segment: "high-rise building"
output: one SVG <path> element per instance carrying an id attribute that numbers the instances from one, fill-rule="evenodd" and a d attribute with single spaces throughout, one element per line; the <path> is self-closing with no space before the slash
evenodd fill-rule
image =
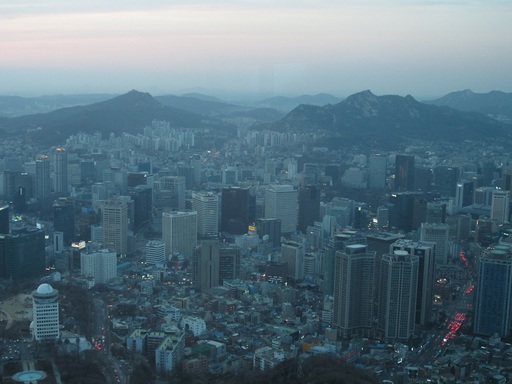
<path id="1" fill-rule="evenodd" d="M 406 250 L 398 250 L 391 254 L 386 254 L 382 256 L 381 261 L 379 285 L 380 295 L 380 300 L 378 316 L 378 328 L 384 338 L 389 341 L 406 340 L 414 335 L 415 323 L 415 316 L 417 304 L 418 273 L 419 267 L 419 257 L 415 255 L 410 255 Z"/>
<path id="2" fill-rule="evenodd" d="M 435 254 L 436 244 L 432 242 L 416 242 L 409 240 L 401 239 L 391 245 L 389 253 L 394 255 L 397 250 L 407 251 L 411 255 L 415 255 L 419 257 L 418 272 L 418 281 L 415 317 L 416 324 L 423 326 L 427 325 L 430 320 L 432 311 L 433 291 L 435 275 Z"/>
<path id="3" fill-rule="evenodd" d="M 462 208 L 471 205 L 473 202 L 474 186 L 474 182 L 466 180 L 457 183 L 456 185 L 455 204 L 458 208 Z"/>
<path id="4" fill-rule="evenodd" d="M 134 214 L 133 226 L 135 230 L 139 230 L 151 221 L 152 217 L 152 187 L 145 185 L 137 185 L 137 186 L 129 188 L 127 195 L 130 196 L 133 201 L 133 216 Z"/>
<path id="5" fill-rule="evenodd" d="M 497 334 L 501 337 L 507 337 L 511 334 L 512 326 L 512 249 L 506 245 L 496 245 L 488 248 L 483 252 L 480 258 L 478 272 L 478 282 L 476 290 L 477 294 L 475 307 L 474 320 L 474 333 L 487 336 Z"/>
<path id="6" fill-rule="evenodd" d="M 251 192 L 249 188 L 233 187 L 226 187 L 222 189 L 221 202 L 221 231 L 231 234 L 243 234 L 247 232 L 248 226 L 254 224 L 256 213 L 256 201 L 255 197 Z"/>
<path id="7" fill-rule="evenodd" d="M 509 215 L 510 196 L 510 192 L 501 190 L 495 190 L 492 195 L 491 216 L 491 220 L 495 220 L 499 222 L 508 222 L 510 214 Z"/>
<path id="8" fill-rule="evenodd" d="M 384 189 L 386 186 L 387 160 L 387 156 L 382 154 L 372 154 L 369 158 L 369 162 L 368 167 L 369 171 L 368 176 L 368 187 L 371 189 Z"/>
<path id="9" fill-rule="evenodd" d="M 298 212 L 297 191 L 290 185 L 270 185 L 265 191 L 265 211 L 264 218 L 277 218 L 281 219 L 281 229 L 282 233 L 293 233 L 296 231 L 298 222 Z"/>
<path id="10" fill-rule="evenodd" d="M 304 275 L 304 255 L 305 251 L 303 246 L 299 243 L 291 241 L 287 241 L 281 245 L 281 260 L 283 263 L 287 263 L 287 276 L 294 280 L 298 280 L 303 279 Z"/>
<path id="11" fill-rule="evenodd" d="M 268 218 L 270 219 L 262 218 L 258 218 L 256 221 L 257 232 L 261 240 L 267 239 L 269 243 L 271 243 L 273 247 L 278 248 L 281 244 L 281 220 L 276 218 Z"/>
<path id="12" fill-rule="evenodd" d="M 162 216 L 162 239 L 165 243 L 165 247 L 167 255 L 171 255 L 177 252 L 186 257 L 192 257 L 197 241 L 197 211 L 177 211 L 175 212 L 164 212 Z"/>
<path id="13" fill-rule="evenodd" d="M 439 202 L 427 202 L 427 209 L 425 222 L 435 224 L 444 224 L 446 221 L 446 212 L 447 202 Z"/>
<path id="14" fill-rule="evenodd" d="M 223 243 L 216 239 L 211 240 L 202 240 L 200 245 L 195 248 L 193 259 L 193 279 L 195 287 L 201 291 L 215 287 L 223 284 L 224 280 L 228 280 L 240 277 L 240 248 L 229 244 Z"/>
<path id="15" fill-rule="evenodd" d="M 440 224 L 422 223 L 420 229 L 420 241 L 425 242 L 432 242 L 436 244 L 435 249 L 435 264 L 447 264 L 449 255 L 449 225 L 445 224 Z"/>
<path id="16" fill-rule="evenodd" d="M 435 188 L 442 196 L 451 197 L 455 197 L 456 186 L 458 181 L 460 172 L 459 168 L 455 167 L 443 166 L 437 166 L 434 170 L 434 178 Z"/>
<path id="17" fill-rule="evenodd" d="M 146 263 L 156 265 L 161 264 L 165 264 L 166 260 L 165 243 L 164 241 L 155 240 L 151 240 L 146 243 L 145 252 L 146 250 Z"/>
<path id="18" fill-rule="evenodd" d="M 32 292 L 33 304 L 33 321 L 30 326 L 33 336 L 36 341 L 54 341 L 59 339 L 60 335 L 59 304 L 59 295 L 58 291 L 48 284 L 41 284 L 36 290 Z"/>
<path id="19" fill-rule="evenodd" d="M 35 196 L 40 198 L 49 196 L 52 189 L 50 174 L 50 159 L 45 155 L 41 155 L 35 162 L 36 166 L 35 177 Z"/>
<path id="20" fill-rule="evenodd" d="M 337 251 L 335 256 L 334 297 L 334 307 L 333 322 L 338 328 L 339 335 L 345 339 L 357 334 L 362 335 L 367 335 L 371 333 L 373 325 L 373 299 L 375 252 L 368 252 L 366 245 L 358 244 L 346 246 L 344 251 Z"/>
<path id="21" fill-rule="evenodd" d="M 80 254 L 81 272 L 82 275 L 92 277 L 94 280 L 94 284 L 105 284 L 116 277 L 117 277 L 117 255 L 115 251 L 111 251 L 106 249 L 102 249 L 94 252 L 83 252 Z"/>
<path id="22" fill-rule="evenodd" d="M 9 232 L 9 225 L 10 221 L 9 210 L 9 205 L 2 202 L 0 204 L 0 234 L 8 234 Z"/>
<path id="23" fill-rule="evenodd" d="M 66 246 L 70 246 L 73 241 L 75 241 L 75 201 L 67 198 L 60 198 L 55 201 L 53 205 L 54 225 L 54 230 L 57 231 L 62 232 L 64 236 L 63 241 Z"/>
<path id="24" fill-rule="evenodd" d="M 24 189 L 24 194 L 30 199 L 33 195 L 33 179 L 31 175 L 26 172 L 14 171 L 3 171 L 3 179 L 4 195 L 7 199 L 9 201 L 14 198 L 19 189 L 22 188 Z"/>
<path id="25" fill-rule="evenodd" d="M 45 236 L 44 231 L 38 229 L 28 228 L 17 230 L 13 230 L 8 234 L 0 234 L 0 278 L 17 280 L 25 278 L 29 278 L 38 277 L 44 273 L 46 264 L 45 255 Z"/>
<path id="26" fill-rule="evenodd" d="M 395 160 L 395 190 L 400 192 L 403 191 L 413 191 L 415 183 L 414 184 L 415 170 L 415 157 L 411 155 L 405 155 L 397 154 Z"/>
<path id="27" fill-rule="evenodd" d="M 315 185 L 309 185 L 299 189 L 298 194 L 298 202 L 299 206 L 298 217 L 298 228 L 302 233 L 306 233 L 307 227 L 313 225 L 315 221 L 318 221 L 320 217 L 320 188 Z"/>
<path id="28" fill-rule="evenodd" d="M 193 194 L 192 205 L 192 209 L 197 212 L 198 236 L 205 237 L 217 236 L 219 231 L 219 199 L 217 194 L 206 192 L 201 192 Z"/>
<path id="29" fill-rule="evenodd" d="M 183 176 L 163 176 L 153 183 L 153 206 L 160 209 L 185 210 L 185 201 L 186 181 Z"/>
<path id="30" fill-rule="evenodd" d="M 53 154 L 54 158 L 54 191 L 58 193 L 68 193 L 68 164 L 67 153 L 64 148 L 57 148 Z"/>
<path id="31" fill-rule="evenodd" d="M 128 212 L 128 197 L 122 198 L 117 197 L 104 201 L 101 206 L 103 243 L 105 248 L 116 251 L 118 254 L 125 255 L 128 253 L 128 224 L 129 219 Z"/>
<path id="32" fill-rule="evenodd" d="M 402 192 L 400 193 L 392 193 L 389 198 L 390 206 L 390 225 L 393 227 L 406 233 L 415 230 L 419 227 L 420 223 L 424 221 L 424 217 L 420 217 L 423 211 L 426 218 L 426 200 L 422 205 L 422 194 L 414 192 Z"/>

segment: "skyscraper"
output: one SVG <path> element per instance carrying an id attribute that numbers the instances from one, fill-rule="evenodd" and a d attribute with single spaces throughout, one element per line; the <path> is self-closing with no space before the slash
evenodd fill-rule
<path id="1" fill-rule="evenodd" d="M 455 167 L 443 166 L 437 166 L 434 170 L 434 177 L 435 189 L 443 196 L 451 197 L 455 197 L 456 186 L 458 181 L 460 172 L 459 168 Z"/>
<path id="2" fill-rule="evenodd" d="M 414 188 L 415 164 L 415 157 L 411 155 L 403 155 L 397 154 L 395 160 L 395 191 L 412 191 Z"/>
<path id="3" fill-rule="evenodd" d="M 26 228 L 18 230 L 14 230 L 9 234 L 0 234 L 0 278 L 19 280 L 17 279 L 37 277 L 44 273 L 46 264 L 45 255 L 45 236 L 44 231 L 32 228 Z"/>
<path id="4" fill-rule="evenodd" d="M 458 208 L 462 208 L 471 205 L 473 202 L 474 186 L 474 182 L 466 180 L 457 183 L 456 185 L 455 204 Z"/>
<path id="5" fill-rule="evenodd" d="M 272 245 L 273 247 L 277 248 L 281 246 L 281 220 L 276 218 L 272 218 L 268 219 L 264 218 L 258 218 L 256 221 L 257 232 L 261 240 L 268 236 L 268 240 Z"/>
<path id="6" fill-rule="evenodd" d="M 501 337 L 507 337 L 511 334 L 512 324 L 512 249 L 506 245 L 496 245 L 488 248 L 481 255 L 479 264 L 478 273 L 477 295 L 476 299 L 474 319 L 474 333 L 481 335 L 490 336 L 496 333 Z"/>
<path id="7" fill-rule="evenodd" d="M 164 212 L 162 216 L 162 239 L 165 243 L 165 247 L 167 255 L 171 255 L 177 251 L 186 257 L 192 257 L 197 241 L 197 211 L 178 211 L 176 212 Z"/>
<path id="8" fill-rule="evenodd" d="M 10 221 L 9 210 L 9 205 L 2 202 L 0 204 L 0 234 L 8 234 L 9 232 L 9 225 Z"/>
<path id="9" fill-rule="evenodd" d="M 251 192 L 249 188 L 231 187 L 222 188 L 221 203 L 221 231 L 231 234 L 243 234 L 247 232 L 248 226 L 253 224 L 255 220 L 256 202 L 255 196 Z"/>
<path id="10" fill-rule="evenodd" d="M 161 264 L 165 264 L 166 260 L 165 243 L 164 241 L 155 240 L 151 240 L 146 243 L 145 252 L 146 250 L 146 262 L 149 264 L 155 264 L 153 265 Z"/>
<path id="11" fill-rule="evenodd" d="M 223 284 L 224 280 L 234 279 L 240 277 L 240 248 L 229 244 L 223 243 L 216 239 L 210 240 L 202 240 L 200 245 L 195 248 L 193 259 L 193 279 L 196 289 L 203 291 Z"/>
<path id="12" fill-rule="evenodd" d="M 432 242 L 416 242 L 409 240 L 401 239 L 391 245 L 389 253 L 394 255 L 397 250 L 407 251 L 411 255 L 415 255 L 419 257 L 418 263 L 417 295 L 415 317 L 415 323 L 424 327 L 429 322 L 432 310 L 433 292 L 435 273 L 435 254 L 436 244 Z"/>
<path id="13" fill-rule="evenodd" d="M 371 189 L 384 189 L 386 186 L 387 160 L 387 156 L 380 154 L 372 154 L 369 158 L 368 171 L 369 169 L 368 178 L 368 187 Z"/>
<path id="14" fill-rule="evenodd" d="M 357 334 L 363 335 L 371 333 L 373 325 L 373 299 L 375 252 L 368 252 L 365 245 L 357 244 L 346 246 L 344 251 L 337 251 L 335 256 L 334 297 L 334 307 L 333 322 L 338 328 L 338 332 L 341 337 L 347 338 Z"/>
<path id="15" fill-rule="evenodd" d="M 296 231 L 298 222 L 298 212 L 297 191 L 290 185 L 270 185 L 265 191 L 265 211 L 264 218 L 277 218 L 281 219 L 281 229 L 282 233 L 292 233 Z"/>
<path id="16" fill-rule="evenodd" d="M 422 223 L 420 229 L 420 241 L 425 242 L 432 242 L 436 244 L 435 249 L 435 264 L 447 264 L 449 255 L 449 225 L 445 224 L 426 223 Z"/>
<path id="17" fill-rule="evenodd" d="M 153 183 L 153 206 L 160 209 L 185 210 L 185 201 L 186 181 L 184 176 L 163 176 Z"/>
<path id="18" fill-rule="evenodd" d="M 510 192 L 508 191 L 494 190 L 492 196 L 491 219 L 500 222 L 508 222 L 509 218 Z"/>
<path id="19" fill-rule="evenodd" d="M 415 255 L 410 255 L 406 250 L 398 250 L 391 254 L 386 254 L 382 256 L 381 261 L 379 285 L 380 287 L 380 300 L 378 318 L 378 329 L 382 332 L 382 336 L 389 341 L 402 340 L 406 340 L 414 335 L 415 323 L 415 315 L 417 304 L 418 272 L 419 268 L 419 257 Z"/>
<path id="20" fill-rule="evenodd" d="M 75 207 L 74 200 L 66 198 L 60 198 L 55 201 L 53 205 L 54 223 L 54 230 L 57 231 L 62 232 L 64 237 L 63 239 L 65 246 L 70 246 L 73 241 L 75 241 Z"/>
<path id="21" fill-rule="evenodd" d="M 217 236 L 219 229 L 219 199 L 217 194 L 206 192 L 200 192 L 193 195 L 192 204 L 192 209 L 197 212 L 198 235 L 204 237 Z"/>
<path id="22" fill-rule="evenodd" d="M 50 159 L 45 155 L 41 155 L 35 162 L 36 166 L 35 183 L 35 196 L 40 198 L 49 196 L 52 188 L 51 184 L 50 171 Z"/>
<path id="23" fill-rule="evenodd" d="M 302 233 L 306 233 L 307 227 L 313 225 L 315 221 L 318 221 L 320 217 L 320 189 L 315 185 L 309 185 L 299 189 L 298 198 L 299 207 L 298 218 L 298 228 Z"/>
<path id="24" fill-rule="evenodd" d="M 288 277 L 294 280 L 301 280 L 304 276 L 304 255 L 305 251 L 303 246 L 297 242 L 289 241 L 282 244 L 281 249 L 281 260 L 283 263 L 287 263 L 287 277 Z"/>
<path id="25" fill-rule="evenodd" d="M 36 341 L 54 341 L 58 339 L 60 335 L 59 306 L 59 295 L 58 291 L 48 284 L 41 284 L 36 290 L 32 292 L 33 304 L 33 321 L 30 326 L 33 336 Z"/>
<path id="26" fill-rule="evenodd" d="M 54 157 L 54 191 L 57 193 L 68 193 L 68 164 L 67 153 L 64 148 L 56 148 L 55 152 L 53 153 Z"/>
<path id="27" fill-rule="evenodd" d="M 104 201 L 101 207 L 102 221 L 103 244 L 105 248 L 116 251 L 118 254 L 125 255 L 128 253 L 128 197 L 121 198 L 117 197 Z"/>

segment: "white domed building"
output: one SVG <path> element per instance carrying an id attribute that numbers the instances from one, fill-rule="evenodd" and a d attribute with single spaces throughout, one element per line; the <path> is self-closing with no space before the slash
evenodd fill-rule
<path id="1" fill-rule="evenodd" d="M 59 339 L 60 333 L 59 308 L 59 295 L 58 291 L 48 284 L 41 284 L 36 290 L 32 292 L 33 302 L 33 320 L 30 326 L 33 337 L 37 341 L 50 341 Z"/>

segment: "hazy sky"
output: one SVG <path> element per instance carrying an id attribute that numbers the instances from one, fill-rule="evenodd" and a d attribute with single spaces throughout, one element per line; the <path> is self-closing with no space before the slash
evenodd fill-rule
<path id="1" fill-rule="evenodd" d="M 22 0 L 0 2 L 0 94 L 34 95 L 64 93 L 120 93 L 136 89 L 157 95 L 197 90 L 212 94 L 219 90 L 257 94 L 310 94 L 326 92 L 342 97 L 368 88 L 377 94 L 411 94 L 417 97 L 439 96 L 452 91 L 469 88 L 476 92 L 487 92 L 494 89 L 512 92 L 512 0 L 445 1 L 383 0 L 187 0 L 110 0 Z"/>

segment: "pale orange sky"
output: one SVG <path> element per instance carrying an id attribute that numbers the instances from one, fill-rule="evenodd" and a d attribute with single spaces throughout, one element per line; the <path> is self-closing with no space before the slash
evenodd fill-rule
<path id="1" fill-rule="evenodd" d="M 137 89 L 155 94 L 174 93 L 195 89 L 224 90 L 243 93 L 296 94 L 328 92 L 342 97 L 367 88 L 378 94 L 394 93 L 421 96 L 437 96 L 452 91 L 470 88 L 477 92 L 486 92 L 495 89 L 512 92 L 512 1 L 416 1 L 408 0 L 342 1 L 293 1 L 239 0 L 154 2 L 150 5 L 138 0 L 103 2 L 93 0 L 80 5 L 62 1 L 33 0 L 0 5 L 0 94 L 41 94 L 102 92 L 117 93 Z"/>

